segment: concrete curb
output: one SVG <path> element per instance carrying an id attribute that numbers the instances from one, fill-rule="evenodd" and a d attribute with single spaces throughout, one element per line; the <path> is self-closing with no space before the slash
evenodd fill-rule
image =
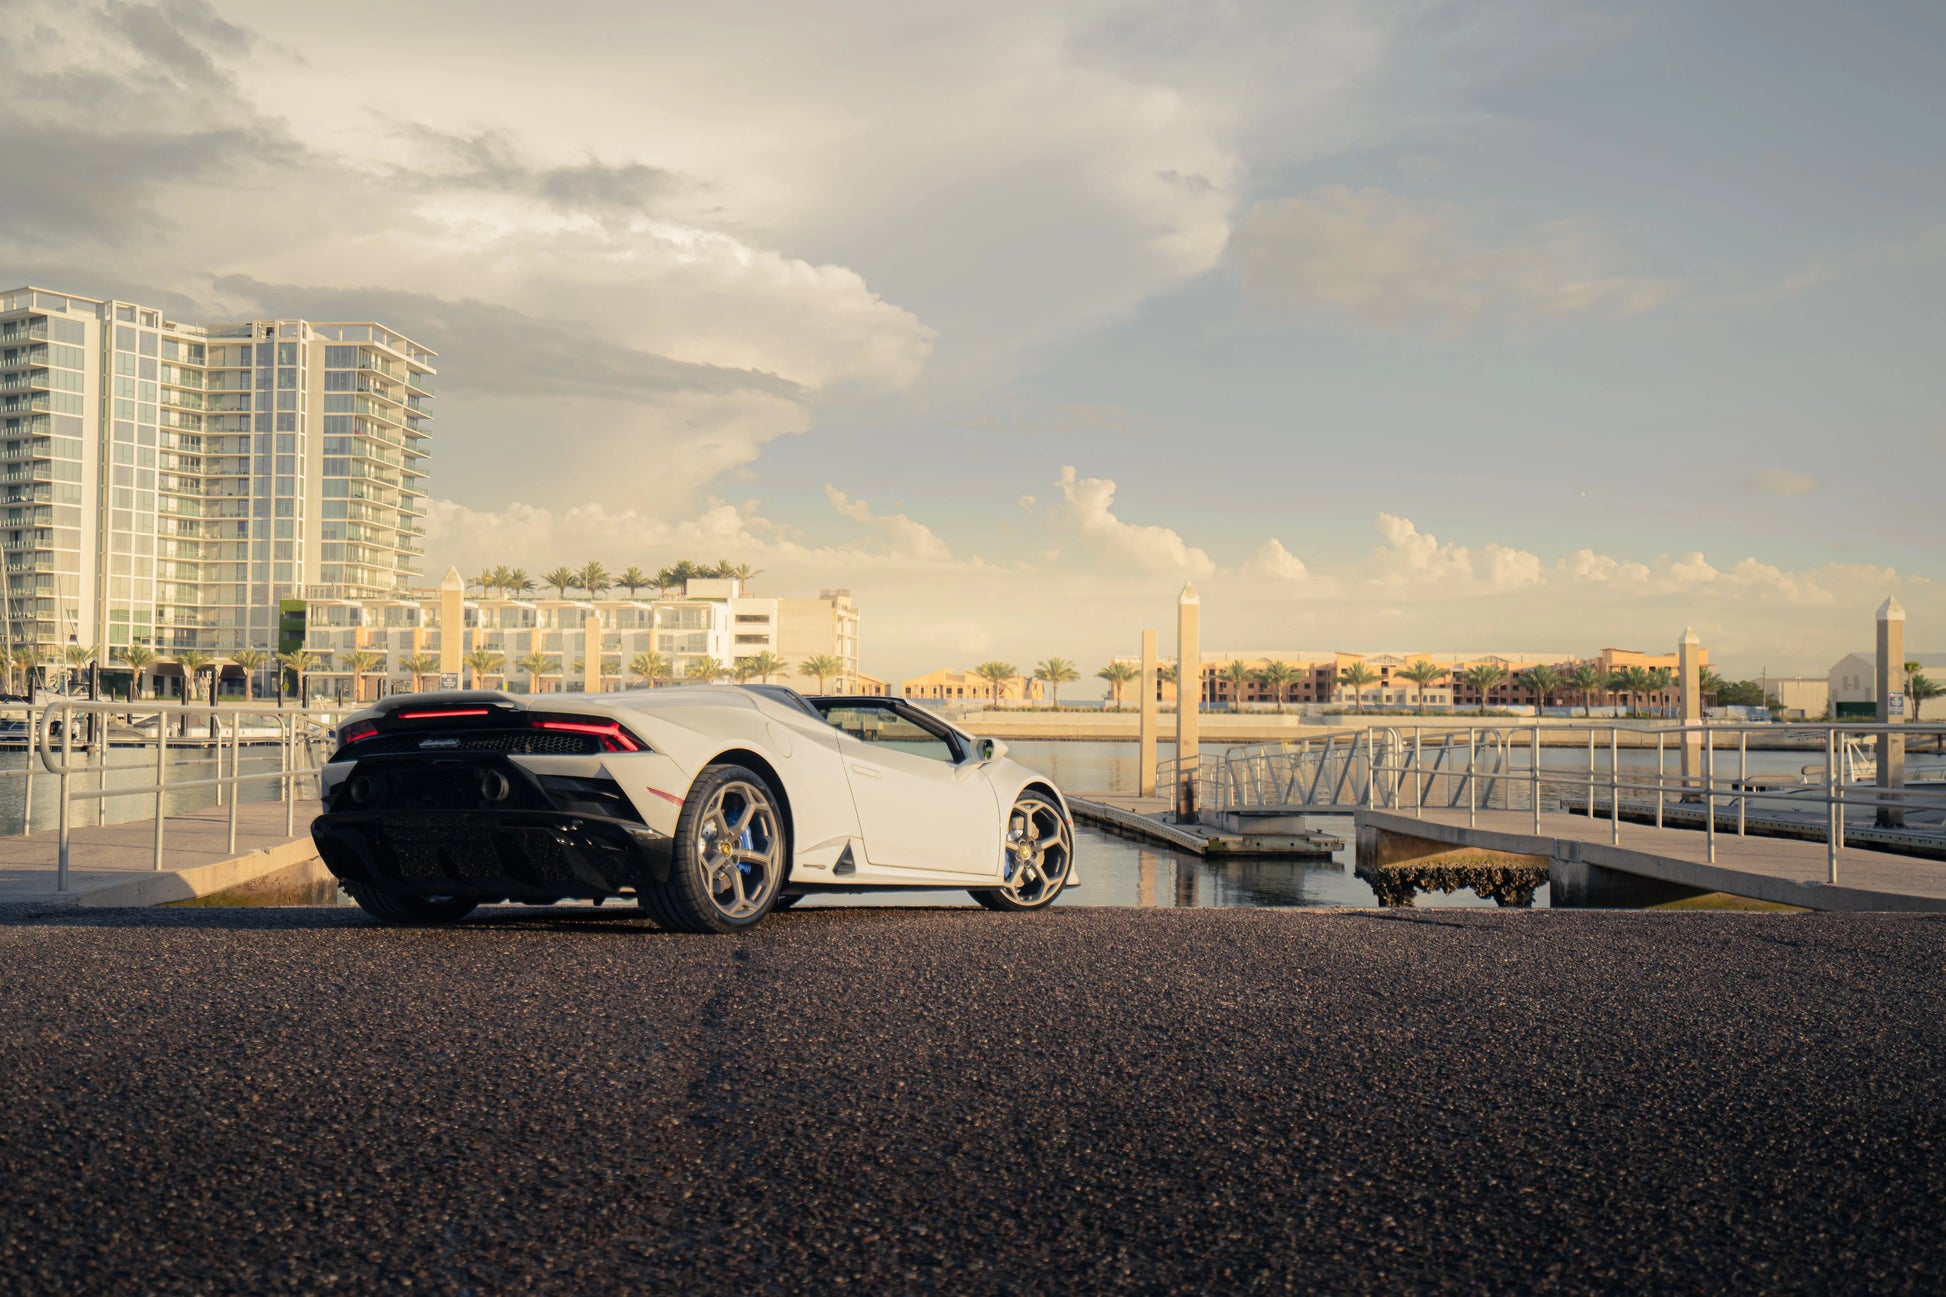
<path id="1" fill-rule="evenodd" d="M 147 907 L 192 900 L 235 888 L 272 873 L 317 860 L 316 847 L 308 835 L 277 846 L 206 865 L 144 875 L 111 884 L 81 894 L 77 904 L 86 907 Z"/>

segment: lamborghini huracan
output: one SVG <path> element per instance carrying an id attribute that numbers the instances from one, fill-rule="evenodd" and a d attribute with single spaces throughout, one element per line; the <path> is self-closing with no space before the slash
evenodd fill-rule
<path id="1" fill-rule="evenodd" d="M 1053 782 L 1007 758 L 1003 743 L 968 735 L 927 710 L 884 697 L 806 696 L 781 685 L 680 687 L 619 693 L 530 695 L 466 691 L 395 695 L 342 721 L 322 779 L 323 812 L 311 827 L 320 856 L 353 900 L 374 919 L 393 924 L 452 924 L 485 902 L 546 903 L 631 897 L 659 927 L 676 932 L 735 932 L 813 893 L 909 888 L 964 889 L 989 910 L 1035 911 L 1077 884 L 1072 814 Z"/>

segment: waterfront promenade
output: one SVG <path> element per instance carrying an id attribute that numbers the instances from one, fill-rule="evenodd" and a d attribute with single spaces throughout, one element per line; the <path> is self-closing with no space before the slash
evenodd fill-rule
<path id="1" fill-rule="evenodd" d="M 283 803 L 253 803 L 236 806 L 235 848 L 231 849 L 229 807 L 174 813 L 165 821 L 160 872 L 156 867 L 154 819 L 78 827 L 70 830 L 70 873 L 67 893 L 56 892 L 59 831 L 50 825 L 31 835 L 0 835 L 0 908 L 100 903 L 114 893 L 118 904 L 152 904 L 189 899 L 208 887 L 251 883 L 266 873 L 312 859 L 308 826 L 319 810 L 316 800 L 304 799 L 288 811 Z M 235 865 L 219 879 L 208 874 L 212 866 L 231 862 Z"/>
<path id="2" fill-rule="evenodd" d="M 1924 1292 L 1946 1284 L 1945 1173 L 1945 920 L 1923 916 L 1490 912 L 812 910 L 781 915 L 744 938 L 673 937 L 613 908 L 492 915 L 451 930 L 386 930 L 334 909 L 79 911 L 1 926 L 0 1264 L 14 1293 L 247 1291 L 866 1292 L 1617 1291 Z"/>

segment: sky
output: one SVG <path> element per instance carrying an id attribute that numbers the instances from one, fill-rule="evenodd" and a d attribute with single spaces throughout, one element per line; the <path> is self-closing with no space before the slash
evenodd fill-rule
<path id="1" fill-rule="evenodd" d="M 1155 626 L 1168 644 L 1182 584 L 1200 591 L 1205 648 L 1387 650 L 1668 648 L 1692 625 L 1729 675 L 1813 671 L 1871 643 L 1874 609 L 1896 596 L 1914 649 L 1946 646 L 1946 330 L 1945 6 L 1934 3 L 1212 3 L 575 3 L 250 4 L 221 0 L 0 0 L 0 280 L 161 304 L 184 318 L 379 319 L 440 353 L 427 570 L 732 559 L 759 568 L 756 593 L 793 596 L 846 587 L 863 607 L 863 669 L 895 680 L 938 667 L 1067 656 L 1092 672 Z"/>

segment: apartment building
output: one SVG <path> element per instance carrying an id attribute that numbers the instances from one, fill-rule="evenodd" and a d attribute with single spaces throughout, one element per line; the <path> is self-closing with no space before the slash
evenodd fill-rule
<path id="1" fill-rule="evenodd" d="M 0 293 L 0 545 L 7 559 L 0 593 L 0 636 L 9 646 L 57 650 L 69 644 L 219 653 L 274 644 L 279 600 L 324 591 L 363 596 L 403 590 L 417 574 L 423 530 L 434 353 L 382 324 L 288 319 L 189 324 L 137 303 L 27 287 Z"/>
<path id="2" fill-rule="evenodd" d="M 464 597 L 461 602 L 461 657 L 481 649 L 501 656 L 501 668 L 477 683 L 490 687 L 546 691 L 620 690 L 644 685 L 633 664 L 645 654 L 663 658 L 669 680 L 694 678 L 699 663 L 710 662 L 727 673 L 741 661 L 772 652 L 787 662 L 770 680 L 811 689 L 817 681 L 799 670 L 807 657 L 826 656 L 857 662 L 859 613 L 846 592 L 824 591 L 815 599 L 751 597 L 735 579 L 689 581 L 680 596 L 653 599 Z M 371 697 L 382 685 L 387 692 L 436 685 L 435 680 L 417 680 L 408 660 L 439 655 L 442 646 L 441 591 L 415 588 L 386 598 L 326 597 L 307 599 L 305 648 L 330 657 L 311 678 L 333 692 L 352 695 L 352 654 L 371 653 L 377 661 L 358 683 L 357 694 Z M 834 690 L 853 687 L 856 665 L 825 683 Z M 591 672 L 593 639 L 598 639 L 599 667 Z M 520 664 L 538 656 L 537 671 Z M 813 632 L 828 627 L 822 640 Z"/>

